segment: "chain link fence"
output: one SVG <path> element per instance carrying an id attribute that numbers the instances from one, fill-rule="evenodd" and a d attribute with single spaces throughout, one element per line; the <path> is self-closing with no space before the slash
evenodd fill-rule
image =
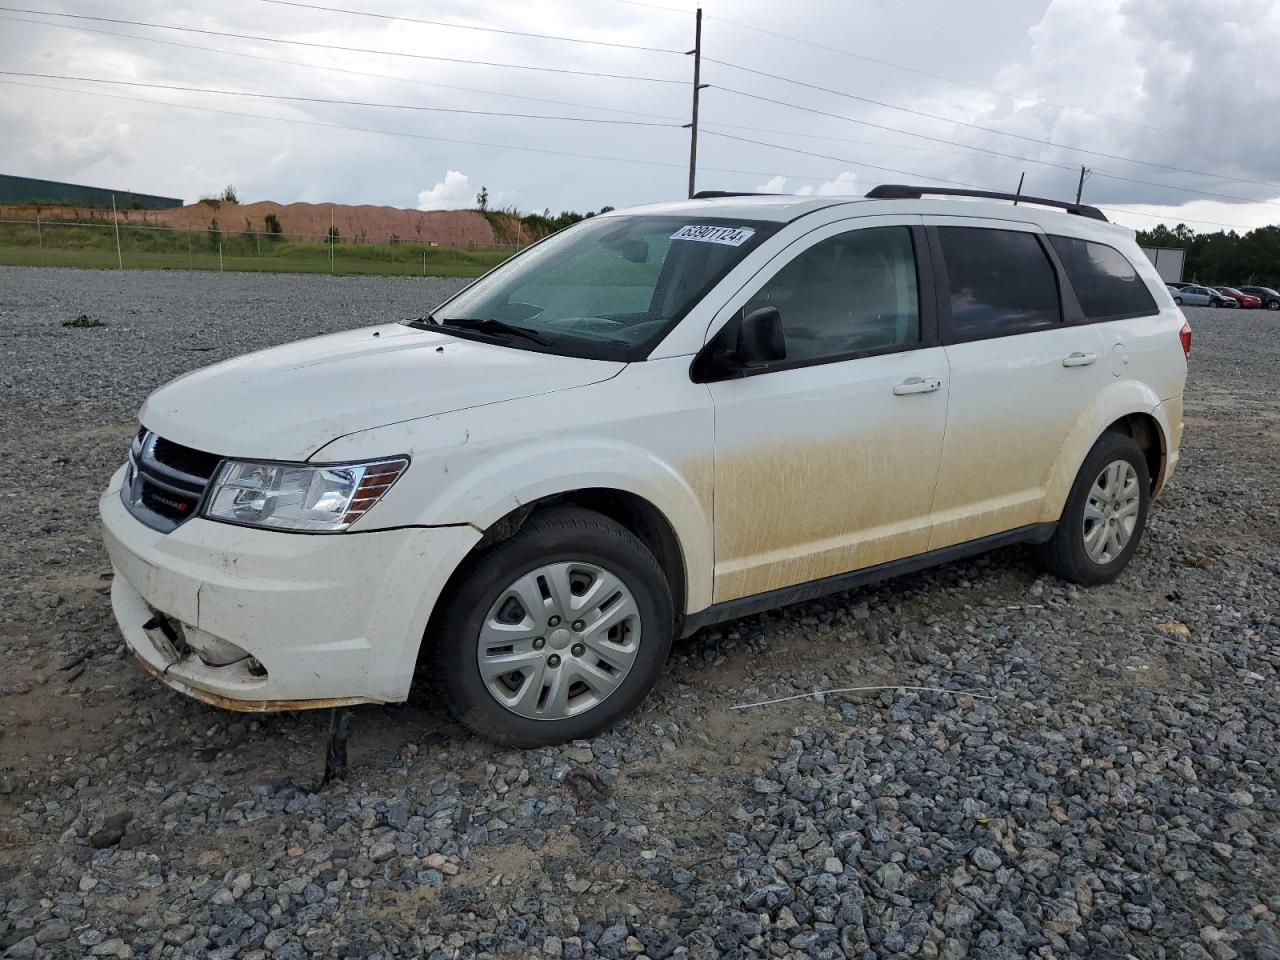
<path id="1" fill-rule="evenodd" d="M 344 275 L 439 276 L 479 276 L 517 251 L 517 244 L 444 244 L 403 239 L 394 234 L 384 237 L 344 237 L 335 229 L 328 234 L 314 235 L 267 231 L 189 230 L 163 226 L 126 225 L 100 221 L 32 220 L 0 219 L 0 265 L 57 266 L 109 269 L 159 269 L 309 273 Z"/>

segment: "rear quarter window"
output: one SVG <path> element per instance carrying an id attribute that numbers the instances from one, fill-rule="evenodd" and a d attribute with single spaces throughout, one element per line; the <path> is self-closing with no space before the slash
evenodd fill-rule
<path id="1" fill-rule="evenodd" d="M 1113 247 L 1097 242 L 1054 235 L 1049 238 L 1062 264 L 1086 319 L 1091 320 L 1150 315 L 1158 313 L 1158 307 L 1146 284 L 1126 257 Z"/>

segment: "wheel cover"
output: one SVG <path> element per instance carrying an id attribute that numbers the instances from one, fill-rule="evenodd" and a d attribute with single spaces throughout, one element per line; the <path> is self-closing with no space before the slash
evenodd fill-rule
<path id="1" fill-rule="evenodd" d="M 619 576 L 596 564 L 580 561 L 550 563 L 529 571 L 504 588 L 486 614 L 478 637 L 477 660 L 485 688 L 501 706 L 522 717 L 538 720 L 561 720 L 594 709 L 618 689 L 634 665 L 641 640 L 641 617 L 633 594 Z"/>
<path id="2" fill-rule="evenodd" d="M 1096 479 L 1086 499 L 1082 529 L 1085 548 L 1090 559 L 1097 564 L 1107 564 L 1115 560 L 1123 551 L 1132 537 L 1137 524 L 1141 503 L 1138 475 L 1133 465 L 1128 460 L 1116 460 L 1105 466 Z"/>

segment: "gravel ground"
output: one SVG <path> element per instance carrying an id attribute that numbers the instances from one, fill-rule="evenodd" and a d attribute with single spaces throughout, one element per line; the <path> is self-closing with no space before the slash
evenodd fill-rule
<path id="1" fill-rule="evenodd" d="M 678 647 L 659 687 L 640 713 L 608 735 L 564 747 L 514 753 L 467 738 L 430 703 L 361 709 L 354 714 L 350 781 L 317 791 L 327 718 L 309 713 L 245 719 L 163 690 L 126 655 L 111 619 L 94 513 L 97 492 L 122 458 L 143 395 L 181 371 L 272 343 L 428 309 L 455 281 L 0 269 L 0 453 L 0 642 L 0 950 L 13 957 L 475 957 L 1073 957 L 1280 958 L 1280 695 L 1280 401 L 1280 316 L 1189 309 L 1196 336 L 1182 471 L 1153 511 L 1147 538 L 1119 583 L 1084 591 L 1038 574 L 1019 548 L 702 632 Z M 950 687 L 955 693 L 889 691 L 832 695 L 736 712 L 732 705 L 823 688 L 887 684 Z M 58 324 L 86 312 L 107 327 L 75 331 Z"/>

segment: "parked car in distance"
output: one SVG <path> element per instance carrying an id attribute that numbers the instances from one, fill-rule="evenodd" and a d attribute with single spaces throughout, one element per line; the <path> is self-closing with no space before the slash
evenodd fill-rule
<path id="1" fill-rule="evenodd" d="M 104 536 L 113 567 L 112 606 L 127 646 L 162 684 L 221 708 L 260 712 L 405 701 L 416 678 L 429 683 L 466 729 L 501 744 L 536 747 L 594 735 L 632 712 L 660 678 L 673 640 L 713 624 L 1015 543 L 1031 543 L 1044 570 L 1085 586 L 1117 578 L 1139 545 L 1150 507 L 1178 463 L 1191 329 L 1133 236 L 1093 208 L 1031 198 L 931 199 L 934 188 L 885 186 L 862 198 L 724 195 L 608 212 L 563 230 L 519 253 L 421 317 L 288 344 L 191 372 L 150 395 L 122 465 L 99 500 Z"/>
<path id="2" fill-rule="evenodd" d="M 1183 305 L 1205 306 L 1218 307 L 1231 305 L 1236 306 L 1235 302 L 1212 288 L 1193 284 L 1186 284 L 1173 295 L 1176 303 Z"/>
<path id="3" fill-rule="evenodd" d="M 1271 288 L 1250 285 L 1237 288 L 1243 293 L 1258 297 L 1264 309 L 1273 310 L 1280 310 L 1280 293 Z"/>
<path id="4" fill-rule="evenodd" d="M 1238 289 L 1230 287 L 1216 287 L 1215 289 L 1221 294 L 1230 299 L 1241 308 L 1246 309 L 1258 309 L 1261 305 L 1261 300 L 1259 297 L 1243 292 Z"/>

